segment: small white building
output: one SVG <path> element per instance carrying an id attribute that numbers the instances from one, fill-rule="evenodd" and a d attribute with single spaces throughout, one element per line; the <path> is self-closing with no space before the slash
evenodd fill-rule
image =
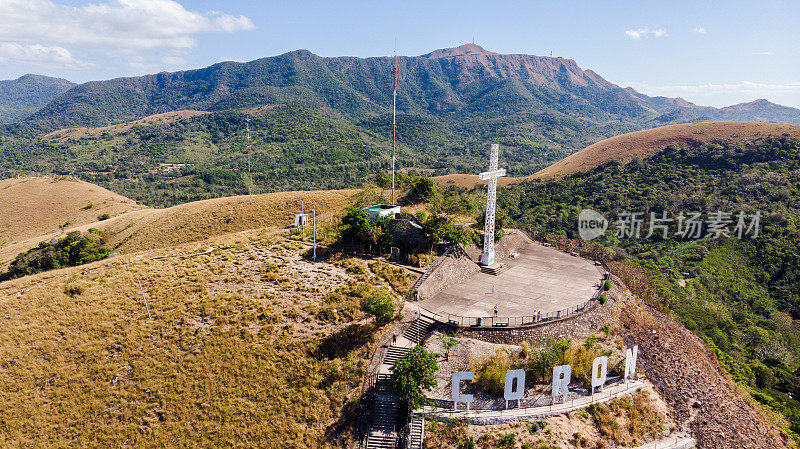
<path id="1" fill-rule="evenodd" d="M 295 216 L 293 226 L 296 227 L 304 226 L 308 225 L 309 219 L 309 218 L 308 214 L 295 214 Z"/>
<path id="2" fill-rule="evenodd" d="M 364 209 L 370 216 L 370 220 L 373 221 L 379 218 L 384 217 L 393 218 L 395 214 L 400 213 L 401 211 L 401 207 L 396 205 L 377 204 L 372 206 L 366 207 Z"/>

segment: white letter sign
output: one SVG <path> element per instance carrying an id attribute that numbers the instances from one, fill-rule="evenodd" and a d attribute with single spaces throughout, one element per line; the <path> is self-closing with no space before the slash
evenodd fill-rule
<path id="1" fill-rule="evenodd" d="M 591 393 L 594 393 L 594 388 L 599 387 L 602 389 L 607 379 L 607 372 L 608 356 L 601 356 L 594 359 L 592 365 Z"/>
<path id="2" fill-rule="evenodd" d="M 553 368 L 552 393 L 552 397 L 564 396 L 569 393 L 568 387 L 571 380 L 571 365 L 561 365 Z"/>
<path id="3" fill-rule="evenodd" d="M 452 375 L 452 398 L 454 405 L 459 402 L 469 403 L 473 401 L 473 395 L 469 394 L 460 394 L 460 387 L 461 381 L 468 380 L 470 381 L 473 380 L 473 372 L 454 372 Z"/>
<path id="4" fill-rule="evenodd" d="M 525 388 L 525 371 L 521 368 L 516 370 L 508 370 L 505 375 L 505 379 L 504 400 L 519 400 L 524 396 Z M 514 380 L 516 380 L 516 391 L 514 388 Z"/>
<path id="5" fill-rule="evenodd" d="M 638 345 L 626 349 L 626 355 L 624 375 L 624 379 L 631 379 L 635 377 L 636 370 L 636 366 L 638 354 Z"/>

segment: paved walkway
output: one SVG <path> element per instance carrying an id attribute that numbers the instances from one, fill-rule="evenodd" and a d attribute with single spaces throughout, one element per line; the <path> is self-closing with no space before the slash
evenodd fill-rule
<path id="1" fill-rule="evenodd" d="M 595 403 L 599 403 L 630 394 L 645 386 L 642 381 L 633 380 L 626 383 L 608 386 L 600 393 L 580 397 L 570 401 L 549 406 L 522 408 L 513 408 L 505 410 L 444 410 L 431 407 L 425 407 L 414 413 L 438 417 L 447 421 L 454 420 L 463 420 L 475 424 L 495 424 L 518 420 L 539 419 L 583 408 Z"/>
<path id="2" fill-rule="evenodd" d="M 498 304 L 498 317 L 514 317 L 531 316 L 534 311 L 540 311 L 542 315 L 577 306 L 590 299 L 596 291 L 601 278 L 601 270 L 594 266 L 592 262 L 582 258 L 569 255 L 553 248 L 531 243 L 523 247 L 516 258 L 511 258 L 504 261 L 510 268 L 496 276 L 484 273 L 478 273 L 464 282 L 451 287 L 422 302 L 421 307 L 436 313 L 475 317 L 487 317 L 494 316 L 494 307 Z"/>

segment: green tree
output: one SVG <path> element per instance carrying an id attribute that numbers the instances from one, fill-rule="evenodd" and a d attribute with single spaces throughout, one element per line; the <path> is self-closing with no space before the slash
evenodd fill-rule
<path id="1" fill-rule="evenodd" d="M 445 240 L 456 243 L 466 243 L 471 240 L 471 232 L 463 228 L 457 227 L 449 217 L 438 215 L 432 215 L 423 225 L 423 232 L 428 242 L 431 246 Z"/>
<path id="2" fill-rule="evenodd" d="M 437 192 L 437 186 L 436 182 L 429 178 L 419 177 L 413 181 L 408 199 L 417 202 L 428 202 L 433 199 Z"/>
<path id="3" fill-rule="evenodd" d="M 378 172 L 375 177 L 375 181 L 377 186 L 383 189 L 391 188 L 391 182 L 392 180 L 390 175 L 384 172 Z"/>
<path id="4" fill-rule="evenodd" d="M 437 385 L 436 372 L 438 370 L 436 354 L 428 352 L 421 346 L 415 346 L 402 357 L 396 361 L 390 369 L 392 371 L 391 382 L 393 390 L 400 398 L 408 403 L 410 409 L 414 410 L 428 404 L 428 400 L 422 390 L 433 388 Z"/>
<path id="5" fill-rule="evenodd" d="M 342 220 L 343 228 L 343 237 L 351 242 L 362 243 L 372 242 L 374 230 L 368 213 L 362 209 L 357 207 L 350 207 Z"/>
<path id="6" fill-rule="evenodd" d="M 362 299 L 361 304 L 361 310 L 374 316 L 378 324 L 381 325 L 388 323 L 396 316 L 396 305 L 390 294 L 386 288 L 378 288 L 371 291 L 368 296 Z"/>

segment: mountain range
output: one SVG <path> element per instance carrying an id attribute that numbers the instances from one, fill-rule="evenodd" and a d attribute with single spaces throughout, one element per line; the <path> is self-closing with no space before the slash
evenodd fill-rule
<path id="1" fill-rule="evenodd" d="M 63 93 L 77 85 L 64 79 L 31 74 L 26 74 L 14 80 L 0 80 L 0 123 L 8 123 L 21 120 L 32 114 Z"/>
<path id="2" fill-rule="evenodd" d="M 164 163 L 191 164 L 183 173 L 227 182 L 213 186 L 196 186 L 198 197 L 173 198 L 178 186 L 165 183 L 156 204 L 168 204 L 222 194 L 241 193 L 247 166 L 244 111 L 252 113 L 253 177 L 264 191 L 352 187 L 374 172 L 388 169 L 391 144 L 392 58 L 320 57 L 304 49 L 243 63 L 223 62 L 201 69 L 88 82 L 57 92 L 51 90 L 49 102 L 33 88 L 29 103 L 47 103 L 23 119 L 0 125 L 0 178 L 22 172 L 80 174 L 106 172 L 106 164 L 118 168 L 109 181 L 86 178 L 141 201 L 149 202 L 155 198 L 138 187 L 150 189 L 159 181 L 151 176 Z M 800 124 L 800 111 L 761 100 L 722 108 L 702 107 L 679 98 L 651 97 L 616 85 L 569 59 L 517 54 L 496 54 L 471 43 L 414 57 L 398 57 L 399 74 L 398 109 L 399 168 L 413 168 L 435 174 L 474 173 L 484 168 L 487 141 L 501 143 L 501 162 L 511 176 L 527 176 L 604 138 L 665 125 L 713 120 L 773 121 Z M 83 132 L 58 131 L 73 127 L 104 127 L 128 122 L 114 128 Z"/>
<path id="3" fill-rule="evenodd" d="M 3 121 L 23 115 L 35 104 L 46 103 L 8 130 L 17 133 L 29 127 L 49 131 L 70 126 L 101 126 L 154 114 L 183 109 L 220 110 L 301 100 L 315 102 L 334 109 L 351 119 L 362 119 L 385 112 L 390 105 L 391 58 L 320 57 L 306 50 L 298 50 L 277 56 L 263 58 L 245 63 L 223 62 L 201 69 L 88 82 L 75 86 L 67 81 L 32 75 L 0 85 L 0 106 L 11 109 L 15 97 L 31 99 L 16 114 L 3 116 Z M 737 120 L 800 123 L 800 111 L 761 100 L 720 108 L 698 106 L 679 98 L 651 97 L 609 82 L 593 71 L 581 69 L 574 60 L 519 54 L 496 54 L 473 44 L 466 44 L 456 48 L 442 49 L 416 57 L 399 57 L 400 81 L 398 108 L 402 112 L 431 115 L 445 119 L 450 116 L 491 115 L 493 110 L 503 107 L 508 112 L 531 113 L 551 109 L 566 114 L 580 112 L 596 118 L 620 116 L 643 126 L 702 120 Z"/>

